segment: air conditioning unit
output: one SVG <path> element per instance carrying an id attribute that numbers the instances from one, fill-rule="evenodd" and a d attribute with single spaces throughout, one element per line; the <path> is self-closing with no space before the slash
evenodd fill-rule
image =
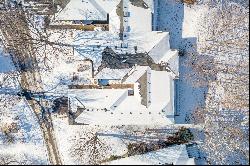
<path id="1" fill-rule="evenodd" d="M 124 12 L 124 17 L 130 17 L 130 12 Z"/>

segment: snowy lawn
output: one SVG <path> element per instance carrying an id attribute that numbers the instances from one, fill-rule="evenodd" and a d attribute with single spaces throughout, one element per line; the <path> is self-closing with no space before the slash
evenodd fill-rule
<path id="1" fill-rule="evenodd" d="M 197 44 L 198 30 L 198 24 L 203 20 L 200 20 L 203 13 L 207 11 L 207 7 L 204 5 L 194 6 L 191 8 L 183 4 L 176 1 L 170 0 L 159 0 L 159 7 L 158 11 L 159 15 L 158 26 L 159 30 L 170 32 L 170 44 L 171 48 L 180 50 L 181 54 L 184 54 L 184 56 L 180 56 L 180 79 L 176 83 L 176 111 L 179 116 L 176 117 L 176 123 L 180 123 L 184 124 L 189 122 L 188 118 L 195 108 L 199 106 L 205 105 L 205 100 L 204 95 L 208 89 L 205 87 L 199 87 L 192 85 L 194 84 L 192 78 L 189 77 L 189 75 L 195 75 L 194 71 L 187 65 L 188 58 L 188 53 L 191 52 L 196 51 L 195 48 Z"/>
<path id="2" fill-rule="evenodd" d="M 4 157 L 7 163 L 8 160 L 13 161 L 11 164 L 48 164 L 46 148 L 44 144 L 43 138 L 38 124 L 35 116 L 32 111 L 24 100 L 14 96 L 10 95 L 0 95 L 0 157 L 0 164 L 5 161 L 3 159 Z"/>
<path id="3" fill-rule="evenodd" d="M 210 61 L 202 60 L 207 67 L 209 62 L 216 69 L 216 63 L 226 63 L 231 67 L 236 64 L 237 65 L 240 61 L 244 62 L 249 60 L 248 44 L 246 44 L 246 39 L 250 37 L 247 35 L 249 23 L 249 19 L 245 18 L 248 13 L 249 3 L 242 1 L 220 1 L 198 0 L 198 4 L 189 6 L 179 3 L 174 0 L 159 0 L 159 30 L 170 31 L 170 43 L 172 48 L 179 49 L 183 55 L 180 59 L 180 79 L 177 84 L 177 112 L 181 115 L 175 119 L 181 123 L 192 122 L 190 118 L 197 106 L 205 107 L 206 115 L 205 119 L 206 127 L 204 143 L 201 145 L 204 153 L 200 157 L 205 156 L 209 164 L 245 164 L 249 163 L 249 147 L 248 133 L 249 126 L 245 123 L 250 121 L 246 117 L 249 113 L 249 106 L 247 111 L 244 106 L 239 110 L 230 110 L 224 109 L 220 103 L 228 98 L 237 96 L 228 93 L 227 95 L 222 92 L 231 87 L 235 82 L 239 83 L 239 80 L 224 79 L 231 76 L 215 71 L 214 74 L 218 80 L 225 80 L 231 83 L 222 85 L 219 81 L 211 83 L 215 80 L 209 79 L 210 83 L 205 87 L 198 84 L 205 80 L 199 80 L 199 71 L 193 71 L 190 64 L 190 59 L 193 60 L 191 54 L 197 55 L 197 61 L 202 62 L 200 54 L 205 54 L 204 58 L 211 57 Z M 237 91 L 240 93 L 248 88 L 244 86 Z M 243 68 L 236 67 L 238 73 L 242 73 Z M 249 76 L 249 70 L 245 70 L 244 72 Z M 245 98 L 249 98 L 249 94 L 245 93 Z M 234 103 L 232 98 L 229 103 Z M 224 18 L 221 13 L 224 12 Z M 233 41 L 231 43 L 225 41 Z M 210 98 L 207 97 L 208 93 Z"/>
<path id="4" fill-rule="evenodd" d="M 48 164 L 47 154 L 42 135 L 42 133 L 38 124 L 35 116 L 25 100 L 17 96 L 16 93 L 20 91 L 19 86 L 16 80 L 18 74 L 14 72 L 15 69 L 8 55 L 3 56 L 0 51 L 0 165 L 11 164 L 18 164 L 16 165 L 25 164 Z"/>
<path id="5" fill-rule="evenodd" d="M 107 162 L 107 160 L 115 156 L 123 156 L 127 154 L 128 150 L 128 145 L 131 143 L 150 143 L 164 139 L 178 131 L 171 126 L 151 126 L 153 125 L 145 126 L 125 126 L 85 125 L 69 125 L 67 116 L 63 115 L 58 115 L 54 114 L 53 117 L 53 123 L 56 137 L 60 154 L 64 164 L 91 164 L 102 163 Z"/>

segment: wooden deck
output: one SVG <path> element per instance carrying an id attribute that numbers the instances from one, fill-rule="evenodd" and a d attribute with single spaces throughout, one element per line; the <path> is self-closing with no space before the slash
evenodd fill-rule
<path id="1" fill-rule="evenodd" d="M 71 89 L 134 89 L 134 84 L 112 84 L 108 86 L 91 85 L 70 85 L 68 86 L 70 90 Z"/>
<path id="2" fill-rule="evenodd" d="M 100 28 L 104 31 L 109 31 L 109 25 L 107 24 L 99 24 L 87 25 L 75 24 L 71 24 L 73 25 L 67 24 L 69 25 L 49 25 L 49 28 L 52 29 L 73 29 L 85 31 L 94 31 L 95 28 L 100 27 L 102 27 Z"/>

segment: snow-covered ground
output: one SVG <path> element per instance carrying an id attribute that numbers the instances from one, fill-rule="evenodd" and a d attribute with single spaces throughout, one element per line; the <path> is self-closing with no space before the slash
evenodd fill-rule
<path id="1" fill-rule="evenodd" d="M 10 164 L 21 164 L 19 163 L 28 164 L 48 164 L 48 158 L 46 148 L 43 141 L 42 133 L 36 120 L 35 116 L 28 106 L 26 102 L 22 99 L 16 97 L 5 95 L 1 95 L 0 98 L 1 102 L 0 107 L 0 126 L 2 130 L 0 130 L 0 156 L 6 159 L 6 161 L 9 156 L 11 162 L 12 161 L 14 162 Z M 4 128 L 11 125 L 16 123 L 18 131 L 14 133 L 10 133 L 10 136 L 4 135 Z M 0 164 L 4 164 L 2 159 L 0 157 Z M 12 137 L 13 141 L 10 141 L 8 137 Z"/>
<path id="2" fill-rule="evenodd" d="M 203 37 L 207 35 L 206 33 L 201 34 L 201 26 L 205 20 L 203 17 L 208 14 L 212 7 L 205 3 L 201 3 L 197 5 L 193 5 L 189 6 L 172 0 L 159 0 L 159 15 L 158 26 L 159 30 L 170 32 L 170 42 L 171 48 L 179 49 L 184 56 L 180 58 L 180 80 L 176 83 L 177 93 L 176 104 L 177 108 L 177 112 L 180 116 L 176 117 L 176 123 L 186 123 L 193 122 L 189 120 L 189 118 L 195 108 L 205 106 L 205 96 L 208 91 L 208 86 L 197 86 L 197 80 L 190 79 L 190 75 L 196 75 L 195 71 L 192 71 L 191 67 L 187 65 L 188 57 L 188 53 L 196 52 L 200 50 L 198 50 L 204 43 L 200 42 Z M 96 37 L 96 32 L 93 32 L 90 36 L 85 33 L 79 33 L 77 32 L 73 34 L 74 38 L 74 43 L 76 46 L 76 50 L 80 56 L 93 59 L 97 68 L 101 61 L 101 53 L 104 46 L 109 46 L 114 44 L 114 39 L 118 37 L 116 33 L 114 36 L 104 33 Z M 109 40 L 102 41 L 100 38 L 109 36 Z M 64 156 L 65 158 L 69 152 L 63 149 L 61 153 L 65 153 Z M 88 43 L 89 47 L 81 47 L 86 43 Z M 92 45 L 103 45 L 99 48 L 97 48 Z M 97 38 L 97 40 L 89 40 L 94 38 L 93 37 Z M 70 164 L 70 159 L 65 162 Z"/>
<path id="3" fill-rule="evenodd" d="M 48 164 L 46 148 L 43 141 L 42 132 L 41 132 L 35 116 L 25 100 L 17 96 L 16 93 L 20 90 L 19 85 L 17 82 L 18 77 L 10 57 L 7 54 L 3 55 L 0 49 L 0 164 L 40 164 Z M 7 134 L 11 126 L 16 126 L 9 132 L 11 133 Z"/>
<path id="4" fill-rule="evenodd" d="M 200 29 L 204 22 L 204 16 L 208 16 L 213 8 L 206 3 L 201 3 L 194 5 L 188 6 L 173 0 L 159 0 L 159 15 L 158 26 L 159 30 L 169 31 L 171 48 L 178 49 L 185 55 L 180 58 L 180 80 L 176 83 L 177 93 L 177 111 L 179 115 L 176 119 L 177 123 L 189 123 L 189 117 L 196 106 L 205 106 L 205 94 L 213 90 L 205 86 L 194 86 L 196 83 L 188 76 L 197 74 L 187 64 L 189 52 L 199 52 L 205 43 L 200 41 L 206 37 L 206 33 Z M 27 163 L 36 164 L 48 164 L 47 154 L 39 127 L 32 112 L 24 100 L 10 94 L 2 94 L 7 91 L 2 87 L 10 88 L 16 92 L 18 89 L 13 72 L 14 68 L 9 57 L 2 54 L 0 50 L 0 127 L 14 123 L 19 126 L 18 132 L 13 134 L 14 138 L 14 142 L 6 145 L 4 133 L 0 131 L 0 156 L 10 155 L 11 160 L 14 155 L 17 162 L 25 162 L 24 160 L 28 159 Z M 67 118 L 55 116 L 53 121 L 60 154 L 64 164 L 88 164 L 95 154 L 91 155 L 91 145 L 88 141 L 92 139 L 95 133 L 106 133 L 104 137 L 99 137 L 101 144 L 106 145 L 101 148 L 98 156 L 100 160 L 110 157 L 112 155 L 124 155 L 127 151 L 127 142 L 122 139 L 122 134 L 127 132 L 116 127 L 82 126 L 74 126 L 68 125 Z M 61 53 L 48 55 L 47 65 L 53 68 L 41 71 L 41 75 L 44 82 L 45 90 L 53 89 L 59 85 L 63 85 L 68 83 L 72 78 L 73 74 L 77 69 L 75 62 L 84 58 L 90 58 L 94 60 L 96 69 L 101 63 L 101 52 L 106 46 L 115 45 L 114 40 L 118 39 L 117 34 L 111 35 L 104 32 L 96 36 L 96 32 L 86 34 L 86 33 L 76 31 L 70 36 L 63 39 L 71 39 L 67 42 L 74 44 L 77 58 L 70 56 L 65 56 Z M 233 135 L 227 135 L 227 137 L 234 137 L 233 142 L 230 142 L 229 146 L 223 142 L 223 136 L 218 140 L 218 136 L 224 131 L 221 127 L 213 124 L 211 139 L 207 139 L 203 147 L 207 158 L 212 164 L 231 163 L 249 163 L 249 154 L 247 161 L 244 157 L 245 151 L 250 151 L 247 147 L 248 143 L 244 140 Z M 81 145 L 84 147 L 90 147 L 82 152 L 77 149 Z M 130 127 L 130 135 L 137 127 Z M 237 122 L 238 117 L 234 116 L 232 120 Z M 88 47 L 81 47 L 87 43 Z M 95 45 L 103 45 L 99 48 Z M 102 40 L 103 36 L 108 39 Z M 231 149 L 232 144 L 236 145 Z M 94 36 L 97 40 L 92 40 Z M 65 90 L 60 89 L 61 93 Z M 217 88 L 216 93 L 219 94 Z M 128 138 L 133 140 L 133 137 Z M 41 64 L 43 60 L 41 57 Z"/>
<path id="5" fill-rule="evenodd" d="M 249 25 L 249 20 L 247 19 L 242 20 L 236 24 L 226 25 L 229 26 L 233 26 L 232 31 L 221 31 L 225 33 L 217 36 L 218 43 L 228 40 L 232 40 L 235 44 L 230 45 L 230 43 L 223 45 L 225 46 L 213 51 L 209 52 L 210 39 L 213 28 L 217 34 L 218 30 L 216 24 L 217 22 L 224 23 L 216 18 L 216 14 L 220 14 L 221 10 L 227 9 L 226 13 L 232 15 L 231 18 L 237 18 L 237 15 L 242 14 L 242 18 L 249 13 L 247 11 L 249 7 L 247 2 L 239 1 L 197 1 L 198 3 L 194 5 L 185 5 L 173 0 L 159 0 L 159 30 L 170 31 L 170 44 L 172 48 L 180 49 L 184 56 L 180 57 L 180 79 L 177 84 L 177 112 L 181 115 L 176 118 L 177 122 L 183 123 L 192 122 L 189 117 L 196 108 L 204 106 L 212 111 L 207 116 L 207 130 L 211 134 L 206 134 L 205 141 L 202 145 L 204 152 L 201 157 L 206 157 L 209 164 L 244 164 L 249 163 L 249 155 L 245 154 L 249 151 L 248 145 L 250 140 L 246 139 L 247 132 L 244 131 L 250 127 L 245 125 L 240 125 L 246 122 L 248 118 L 242 118 L 249 114 L 244 111 L 221 110 L 221 106 L 213 110 L 211 105 L 221 101 L 208 102 L 205 94 L 213 94 L 216 100 L 220 94 L 221 90 L 227 87 L 221 87 L 216 83 L 212 85 L 201 86 L 197 83 L 203 82 L 201 80 L 194 79 L 198 72 L 192 70 L 188 63 L 191 58 L 190 53 L 194 53 L 199 55 L 202 51 L 214 58 L 215 61 L 237 64 L 242 58 L 249 61 L 249 55 L 247 52 L 247 44 L 244 43 L 244 38 L 247 31 L 247 25 Z M 234 135 L 232 131 L 239 133 L 239 137 L 229 137 L 230 134 Z M 238 118 L 239 124 L 231 122 Z M 227 77 L 221 72 L 218 78 L 221 79 L 221 76 Z M 224 95 L 220 95 L 221 99 L 227 97 Z M 216 22 L 213 27 L 211 22 Z M 240 35 L 243 40 L 238 40 Z M 197 56 L 198 58 L 202 58 L 202 56 Z M 211 25 L 208 27 L 209 21 Z M 223 140 L 226 138 L 230 140 Z M 238 139 L 242 141 L 235 141 Z"/>
<path id="6" fill-rule="evenodd" d="M 143 142 L 148 143 L 161 140 L 174 133 L 177 129 L 174 129 L 170 126 L 146 125 L 142 126 L 134 125 L 136 126 L 128 126 L 92 125 L 69 125 L 68 119 L 65 115 L 61 115 L 53 114 L 53 123 L 56 137 L 58 144 L 59 152 L 62 158 L 64 164 L 104 164 L 106 160 L 114 156 L 123 156 L 127 154 L 128 150 L 128 145 L 131 143 L 139 143 Z M 183 152 L 185 157 L 186 151 L 182 151 L 185 149 L 185 145 L 175 147 L 157 152 L 151 156 L 156 158 L 155 160 L 150 161 L 154 163 L 157 161 L 157 157 L 159 157 L 159 162 L 169 162 L 173 158 L 178 159 L 174 157 L 179 156 Z M 172 155 L 168 158 L 164 158 L 166 154 L 161 153 L 168 152 L 169 154 L 176 153 L 172 151 L 176 148 L 182 150 L 177 152 L 176 155 Z M 143 162 L 138 155 L 137 162 Z M 92 139 L 96 136 L 98 138 L 96 142 Z M 150 159 L 150 154 L 145 158 Z M 96 145 L 96 151 L 93 151 L 93 149 Z M 159 153 L 161 156 L 158 156 Z"/>
<path id="7" fill-rule="evenodd" d="M 186 5 L 170 0 L 163 1 L 159 0 L 159 7 L 158 11 L 159 15 L 158 26 L 159 30 L 167 31 L 170 32 L 170 44 L 171 48 L 180 50 L 182 54 L 182 52 L 193 51 L 193 45 L 195 48 L 198 35 L 198 26 L 201 21 L 202 15 L 204 13 L 207 11 L 207 6 L 203 5 L 189 7 Z M 180 78 L 176 84 L 176 111 L 180 116 L 176 117 L 176 123 L 188 123 L 186 119 L 195 107 L 205 104 L 204 94 L 207 88 L 205 87 L 193 87 L 192 80 L 187 78 L 188 74 L 192 73 L 192 69 L 186 64 L 187 60 L 186 56 L 182 57 L 181 55 L 180 60 Z"/>
<path id="8" fill-rule="evenodd" d="M 15 69 L 11 60 L 10 56 L 7 55 L 9 54 L 4 53 L 4 51 L 2 47 L 1 46 L 0 44 L 0 67 L 1 65 L 0 69 L 0 73 L 4 73 L 14 71 Z"/>
<path id="9" fill-rule="evenodd" d="M 113 137 L 99 137 L 100 143 L 104 145 L 100 149 L 98 146 L 98 152 L 90 152 L 93 150 L 93 146 L 95 145 L 93 141 L 89 142 L 88 141 L 95 136 L 96 133 L 101 132 L 107 132 L 114 131 L 114 129 L 107 127 L 90 126 L 78 125 L 68 125 L 68 118 L 66 117 L 54 116 L 53 119 L 54 128 L 57 141 L 60 155 L 61 155 L 63 164 L 89 164 L 94 161 L 91 161 L 96 154 L 94 153 L 99 153 L 99 156 L 96 156 L 96 160 L 103 160 L 108 158 L 112 155 L 119 155 L 117 156 L 123 155 L 127 152 L 127 148 L 125 143 L 121 139 Z M 80 145 L 82 147 L 82 151 L 77 151 L 77 149 Z M 82 146 L 86 146 L 85 148 Z"/>

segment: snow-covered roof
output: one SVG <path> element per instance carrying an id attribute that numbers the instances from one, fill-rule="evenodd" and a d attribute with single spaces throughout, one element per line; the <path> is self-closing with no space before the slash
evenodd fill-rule
<path id="1" fill-rule="evenodd" d="M 145 73 L 148 69 L 150 67 L 146 66 L 135 66 L 130 72 L 128 77 L 125 81 L 124 83 L 129 84 L 137 82 L 144 73 L 145 75 Z"/>
<path id="2" fill-rule="evenodd" d="M 127 73 L 128 75 L 128 72 L 132 69 L 127 68 L 129 69 L 115 69 L 105 68 L 101 70 L 95 77 L 97 79 L 103 79 L 116 80 L 120 80 L 124 78 Z"/>
<path id="3" fill-rule="evenodd" d="M 162 40 L 167 36 L 170 34 L 168 32 L 154 31 L 150 31 L 152 32 L 147 32 L 143 34 L 131 35 L 129 39 L 128 40 L 128 44 L 129 42 L 131 46 L 132 45 L 137 46 L 139 51 L 142 52 L 149 52 Z"/>
<path id="4" fill-rule="evenodd" d="M 179 56 L 178 52 L 179 54 L 178 50 L 170 50 L 168 51 L 167 51 L 161 59 L 157 62 L 155 63 L 162 63 L 160 62 L 166 63 L 164 62 L 168 63 L 170 68 L 174 75 L 175 74 L 177 76 L 179 76 Z"/>
<path id="5" fill-rule="evenodd" d="M 167 118 L 165 114 L 160 111 L 151 112 L 148 110 L 144 109 L 136 110 L 132 109 L 133 105 L 127 105 L 127 109 L 125 110 L 119 110 L 116 108 L 115 110 L 106 112 L 102 110 L 98 110 L 86 111 L 79 115 L 75 121 L 78 123 L 83 123 L 91 125 L 100 125 L 111 126 L 132 125 L 157 125 L 164 126 L 174 124 L 171 120 Z M 131 99 L 130 101 L 135 98 L 130 98 Z"/>
<path id="6" fill-rule="evenodd" d="M 116 9 L 117 5 L 119 4 L 121 0 L 94 0 L 108 13 L 109 13 L 113 10 Z"/>
<path id="7" fill-rule="evenodd" d="M 174 124 L 174 104 L 173 106 L 174 98 L 174 82 L 172 78 L 170 73 L 165 71 L 151 71 L 151 79 L 149 80 L 151 84 L 150 90 L 151 98 L 151 104 L 148 108 L 141 103 L 141 97 L 139 91 L 139 87 L 138 83 L 135 83 L 134 92 L 134 96 L 128 96 L 128 92 L 126 92 L 117 100 L 115 102 L 120 104 L 116 105 L 115 109 L 107 112 L 100 110 L 94 110 L 87 112 L 83 112 L 76 120 L 77 123 L 82 123 L 105 125 L 165 125 Z M 110 91 L 101 90 L 104 94 L 102 95 L 114 95 L 112 90 Z M 98 93 L 90 95 L 98 95 L 93 97 L 90 97 L 90 101 L 93 98 L 99 98 Z M 97 101 L 95 106 L 99 106 Z M 86 99 L 89 98 L 87 94 Z M 104 100 L 100 102 L 105 102 Z"/>
<path id="8" fill-rule="evenodd" d="M 129 19 L 128 17 L 129 23 L 130 28 L 131 26 L 131 33 L 136 33 L 134 34 L 145 32 L 151 32 L 152 30 L 152 16 L 151 11 L 150 9 L 146 9 L 142 7 L 139 7 L 132 5 L 131 1 L 128 6 L 128 11 L 131 13 Z"/>
<path id="9" fill-rule="evenodd" d="M 107 20 L 107 14 L 113 10 L 119 2 L 119 0 L 71 0 L 63 10 L 59 12 L 56 18 L 56 20 Z"/>
<path id="10" fill-rule="evenodd" d="M 168 62 L 171 58 L 177 54 L 178 54 L 178 51 L 176 50 L 169 50 L 169 51 L 165 53 L 163 57 L 158 61 L 159 63 L 162 62 Z"/>
<path id="11" fill-rule="evenodd" d="M 107 15 L 106 11 L 101 8 L 99 8 L 92 2 L 96 2 L 93 0 L 71 0 L 63 10 L 57 15 L 56 20 L 107 20 Z"/>
<path id="12" fill-rule="evenodd" d="M 106 165 L 152 165 L 163 165 L 167 164 L 180 165 L 195 165 L 194 160 L 193 158 L 189 158 L 186 149 L 186 145 L 174 145 L 176 146 L 171 146 L 167 148 L 151 152 L 141 155 L 137 155 L 121 159 L 112 161 L 107 163 L 104 164 Z"/>
<path id="13" fill-rule="evenodd" d="M 154 12 L 154 8 L 155 10 L 154 6 L 155 7 L 154 1 L 156 0 L 144 0 L 144 2 L 148 5 L 152 12 L 153 14 Z"/>
<path id="14" fill-rule="evenodd" d="M 169 72 L 163 71 L 156 71 L 152 70 L 151 73 L 151 96 L 152 94 L 151 99 L 152 105 L 156 105 L 160 106 L 165 105 L 170 101 L 173 96 L 173 94 L 171 94 L 172 88 L 173 88 L 171 84 L 173 82 L 173 78 L 171 76 Z"/>
<path id="15" fill-rule="evenodd" d="M 128 24 L 130 31 L 126 33 L 128 33 L 128 39 L 123 42 L 128 43 L 128 48 L 119 48 L 122 42 L 119 37 L 120 21 L 119 17 L 115 11 L 111 12 L 110 19 L 110 24 L 115 24 L 116 24 L 115 28 L 111 25 L 110 26 L 112 30 L 109 32 L 80 32 L 82 35 L 76 38 L 74 38 L 74 42 L 70 43 L 76 45 L 80 43 L 81 47 L 77 48 L 85 57 L 90 58 L 94 61 L 95 69 L 100 63 L 101 57 L 101 53 L 106 46 L 113 48 L 115 52 L 119 54 L 130 53 L 135 53 L 135 45 L 137 48 L 137 53 L 149 53 L 150 57 L 152 57 L 156 64 L 158 63 L 170 49 L 169 42 L 169 32 L 153 31 L 152 30 L 151 10 L 136 6 L 129 2 L 128 9 L 131 15 L 127 18 L 128 20 Z M 118 4 L 121 0 L 93 0 L 92 3 L 94 2 L 100 5 L 96 6 L 101 6 L 103 10 L 107 13 L 115 9 Z M 78 13 L 76 9 L 72 9 L 72 13 Z M 145 3 L 153 4 L 150 0 Z M 92 40 L 88 40 L 91 36 Z M 97 52 L 98 48 L 100 50 Z M 95 51 L 92 49 L 95 48 Z"/>
<path id="16" fill-rule="evenodd" d="M 141 110 L 151 112 L 155 112 L 165 110 L 167 114 L 173 116 L 174 114 L 174 107 L 173 103 L 174 97 L 174 81 L 172 77 L 171 73 L 170 73 L 166 71 L 157 71 L 151 70 L 150 73 L 150 81 L 149 79 L 150 85 L 150 97 L 151 103 L 148 108 L 147 108 L 141 104 L 141 96 L 128 96 L 119 106 L 116 111 L 119 110 L 128 110 L 132 112 L 139 112 L 136 110 Z"/>
<path id="17" fill-rule="evenodd" d="M 70 98 L 72 103 L 71 105 L 72 107 L 77 106 L 84 107 L 91 109 L 111 109 L 114 104 L 118 101 L 120 97 L 124 95 L 126 93 L 127 95 L 127 90 L 119 89 L 79 89 L 81 90 L 71 89 L 73 90 L 69 90 L 69 98 Z"/>

